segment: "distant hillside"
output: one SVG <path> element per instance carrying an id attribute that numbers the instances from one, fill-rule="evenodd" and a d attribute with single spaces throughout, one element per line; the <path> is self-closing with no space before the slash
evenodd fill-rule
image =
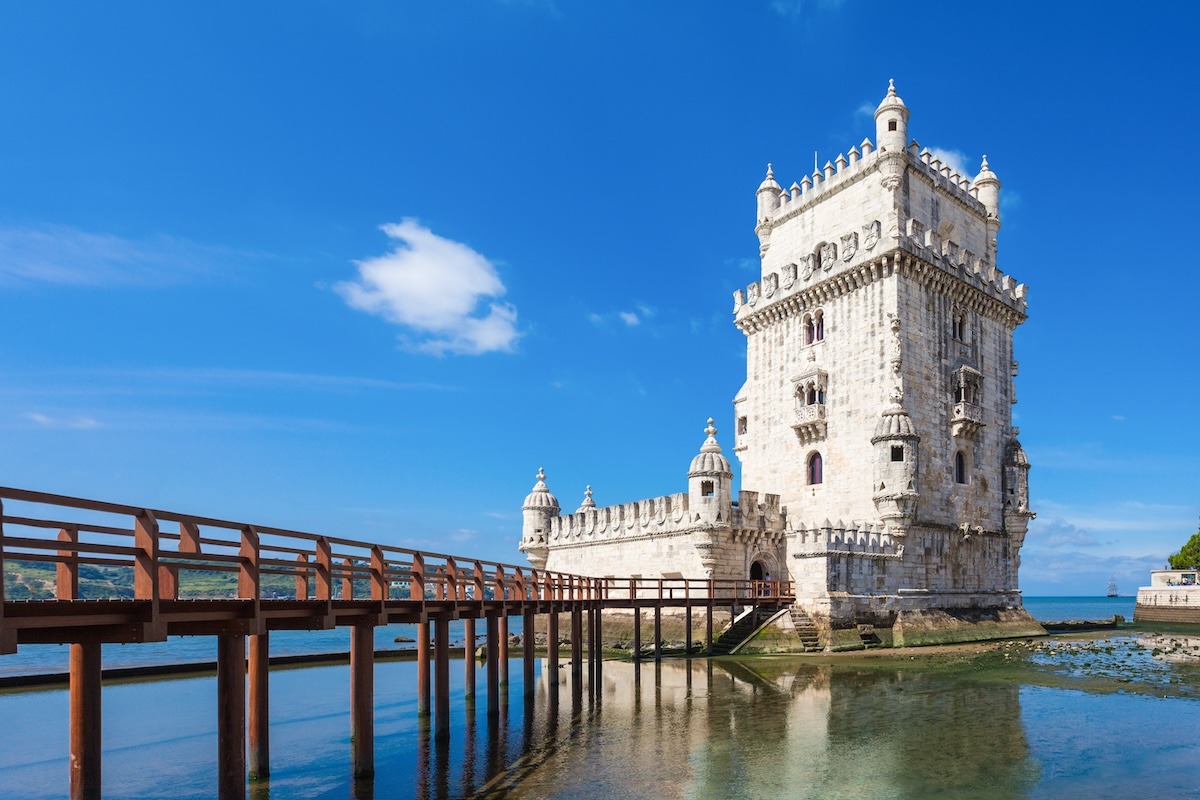
<path id="1" fill-rule="evenodd" d="M 4 596 L 8 600 L 54 599 L 56 587 L 56 572 L 54 564 L 31 561 L 6 561 L 4 567 Z M 81 565 L 79 596 L 84 599 L 130 598 L 134 596 L 132 567 Z M 183 570 L 180 577 L 180 598 L 197 597 L 236 597 L 237 578 L 234 574 L 199 570 Z M 265 575 L 262 579 L 262 597 L 293 597 L 295 589 L 294 578 L 280 575 Z M 366 581 L 356 581 L 355 592 L 366 594 L 368 590 Z"/>

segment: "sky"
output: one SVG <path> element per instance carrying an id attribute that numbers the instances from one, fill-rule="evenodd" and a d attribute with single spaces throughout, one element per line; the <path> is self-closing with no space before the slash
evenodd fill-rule
<path id="1" fill-rule="evenodd" d="M 1017 332 L 1017 424 L 1031 461 L 1032 524 L 1021 559 L 1025 594 L 1103 594 L 1110 573 L 1129 594 L 1196 530 L 1200 509 L 1197 330 L 1200 272 L 1193 242 L 1199 209 L 1188 149 L 1200 124 L 1194 39 L 1200 12 L 1187 4 L 908 3 L 802 0 L 643 3 L 630 0 L 431 0 L 427 2 L 73 3 L 0 4 L 0 484 L 519 563 L 520 506 L 540 466 L 568 512 L 591 484 L 600 506 L 680 491 L 710 415 L 729 450 L 733 396 L 745 378 L 744 336 L 732 326 L 732 291 L 758 278 L 754 194 L 769 161 L 784 186 L 875 133 L 872 114 L 892 78 L 910 110 L 909 134 L 973 176 L 984 153 L 1003 184 L 998 267 L 1030 286 L 1028 322 Z"/>

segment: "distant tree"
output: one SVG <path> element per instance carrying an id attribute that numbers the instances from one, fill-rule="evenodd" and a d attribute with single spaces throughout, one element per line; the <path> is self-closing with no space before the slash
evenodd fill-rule
<path id="1" fill-rule="evenodd" d="M 1191 569 L 1200 567 L 1200 529 L 1183 545 L 1179 552 L 1170 556 L 1168 560 L 1172 569 Z"/>

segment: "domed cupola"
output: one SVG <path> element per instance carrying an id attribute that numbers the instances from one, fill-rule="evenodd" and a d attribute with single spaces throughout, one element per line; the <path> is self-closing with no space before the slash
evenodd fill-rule
<path id="1" fill-rule="evenodd" d="M 522 507 L 523 517 L 522 539 L 519 549 L 526 554 L 535 569 L 544 569 L 548 553 L 548 541 L 552 519 L 560 515 L 560 506 L 556 497 L 548 490 L 543 469 L 539 468 L 535 484 L 530 494 L 526 497 Z"/>
<path id="2" fill-rule="evenodd" d="M 560 512 L 560 506 L 556 497 L 549 491 L 546 483 L 544 470 L 539 468 L 536 478 L 536 482 L 530 494 L 526 497 L 522 507 L 522 511 L 550 511 L 556 514 Z"/>
<path id="3" fill-rule="evenodd" d="M 692 460 L 688 474 L 689 494 L 689 516 L 693 521 L 714 524 L 729 523 L 731 509 L 733 472 L 729 460 L 723 455 L 715 437 L 717 430 L 714 426 L 714 420 L 709 417 L 705 431 L 707 437 L 699 452 Z"/>
<path id="4" fill-rule="evenodd" d="M 769 243 L 772 227 L 772 217 L 775 211 L 780 207 L 782 190 L 774 176 L 772 166 L 768 163 L 766 175 L 756 192 L 757 209 L 755 230 L 760 242 L 760 255 L 765 255 Z"/>
<path id="5" fill-rule="evenodd" d="M 894 153 L 904 154 L 907 147 L 907 125 L 909 117 L 909 111 L 903 100 L 896 94 L 894 80 L 889 79 L 889 88 L 885 97 L 877 108 L 874 115 L 876 123 L 877 148 Z"/>
<path id="6" fill-rule="evenodd" d="M 722 453 L 721 449 L 715 438 L 717 430 L 714 426 L 714 419 L 709 417 L 705 431 L 707 438 L 699 452 L 692 460 L 688 474 L 689 478 L 705 476 L 732 477 L 732 469 L 729 461 Z"/>
<path id="7" fill-rule="evenodd" d="M 918 473 L 919 439 L 911 418 L 903 406 L 903 392 L 897 387 L 892 391 L 890 404 L 882 413 L 871 440 L 875 450 L 874 487 L 873 500 L 883 523 L 894 535 L 903 536 L 915 520 L 919 494 L 916 483 Z"/>

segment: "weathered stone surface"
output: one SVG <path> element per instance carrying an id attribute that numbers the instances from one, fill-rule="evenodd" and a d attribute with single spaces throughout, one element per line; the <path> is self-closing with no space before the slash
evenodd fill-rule
<path id="1" fill-rule="evenodd" d="M 979 175 L 968 179 L 908 138 L 908 109 L 891 88 L 876 112 L 876 144 L 866 141 L 784 192 L 770 169 L 756 192 L 762 278 L 734 293 L 734 323 L 747 337 L 747 377 L 734 399 L 734 452 L 741 464 L 743 490 L 734 503 L 731 468 L 716 441 L 714 426 L 690 467 L 687 492 L 597 509 L 588 493 L 578 513 L 563 515 L 542 474 L 525 503 L 521 546 L 535 567 L 602 576 L 749 578 L 753 574 L 794 581 L 798 606 L 809 614 L 828 648 L 863 646 L 855 624 L 891 631 L 897 645 L 1042 633 L 1022 609 L 1018 583 L 1019 556 L 1030 518 L 1027 459 L 1012 425 L 1016 368 L 1012 332 L 1025 320 L 1027 290 L 997 269 L 1000 182 L 984 159 Z"/>

